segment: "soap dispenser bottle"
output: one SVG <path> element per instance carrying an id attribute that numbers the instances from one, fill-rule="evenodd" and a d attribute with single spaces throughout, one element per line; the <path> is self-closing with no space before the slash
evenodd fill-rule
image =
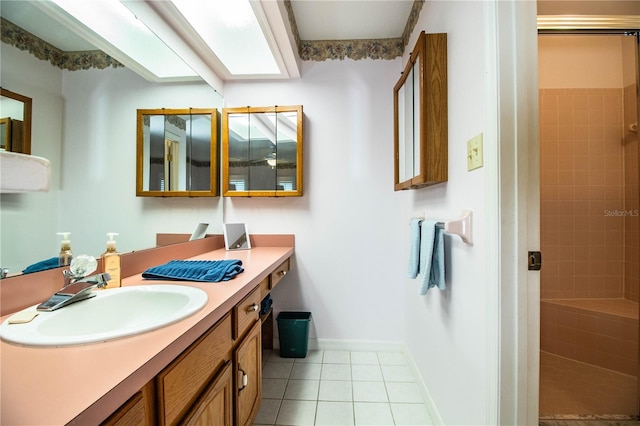
<path id="1" fill-rule="evenodd" d="M 102 255 L 104 271 L 110 275 L 110 279 L 107 284 L 106 289 L 110 288 L 119 287 L 121 286 L 121 256 L 116 250 L 116 243 L 113 237 L 118 235 L 118 233 L 111 232 L 107 234 L 108 239 L 106 248 L 106 252 Z"/>
<path id="2" fill-rule="evenodd" d="M 70 234 L 69 232 L 59 232 L 56 234 L 62 236 L 62 238 L 58 260 L 58 266 L 69 266 L 73 257 L 69 238 Z"/>

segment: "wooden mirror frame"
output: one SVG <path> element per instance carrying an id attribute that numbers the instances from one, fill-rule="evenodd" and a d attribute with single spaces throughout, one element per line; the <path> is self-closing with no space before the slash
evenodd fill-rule
<path id="1" fill-rule="evenodd" d="M 224 196 L 248 197 L 282 197 L 303 196 L 303 109 L 302 105 L 296 105 L 294 106 L 247 107 L 231 108 L 223 108 L 222 113 L 222 181 L 223 189 L 222 191 Z M 229 116 L 235 114 L 279 113 L 285 112 L 296 112 L 297 116 L 296 123 L 296 184 L 295 190 L 279 190 L 275 188 L 272 190 L 230 190 L 229 141 Z"/>
<path id="2" fill-rule="evenodd" d="M 448 167 L 447 65 L 447 34 L 426 34 L 423 30 L 420 34 L 402 75 L 394 88 L 394 190 L 415 189 L 447 181 Z M 399 91 L 403 89 L 411 70 L 418 63 L 419 100 L 412 105 L 418 105 L 419 111 L 412 110 L 411 126 L 413 131 L 413 124 L 417 121 L 420 127 L 418 133 L 418 140 L 413 139 L 412 151 L 419 153 L 419 166 L 408 179 L 400 180 L 400 136 L 402 123 L 400 119 Z M 415 167 L 415 157 L 412 163 Z"/>
<path id="3" fill-rule="evenodd" d="M 0 96 L 9 98 L 23 103 L 22 131 L 23 135 L 22 147 L 18 149 L 14 149 L 13 143 L 7 151 L 31 155 L 32 110 L 32 98 L 27 97 L 0 87 Z"/>
<path id="4" fill-rule="evenodd" d="M 168 109 L 137 109 L 137 138 L 136 161 L 136 196 L 159 197 L 214 197 L 219 195 L 218 174 L 219 170 L 218 155 L 218 114 L 217 109 L 213 108 Z M 208 190 L 169 190 L 165 191 L 144 189 L 144 175 L 145 169 L 144 158 L 144 116 L 152 116 L 154 115 L 210 115 L 211 124 L 210 159 L 210 186 Z"/>

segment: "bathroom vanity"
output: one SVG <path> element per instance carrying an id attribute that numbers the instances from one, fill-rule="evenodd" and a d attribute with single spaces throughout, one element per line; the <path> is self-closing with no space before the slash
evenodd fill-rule
<path id="1" fill-rule="evenodd" d="M 192 260 L 241 259 L 245 270 L 232 280 L 218 283 L 207 283 L 166 281 L 166 283 L 195 286 L 207 292 L 208 300 L 204 308 L 185 319 L 156 330 L 126 338 L 81 346 L 58 347 L 27 347 L 1 342 L 1 424 L 69 424 L 150 425 L 154 424 L 251 425 L 260 405 L 261 395 L 261 333 L 264 318 L 260 317 L 260 301 L 276 286 L 289 270 L 294 249 L 294 237 L 290 235 L 251 236 L 252 250 L 225 251 L 219 237 L 170 245 L 123 256 L 123 286 L 164 283 L 142 279 L 141 272 L 148 268 L 185 255 Z M 0 297 L 26 298 L 15 288 L 5 288 L 3 282 Z M 3 319 L 10 313 L 3 305 Z M 85 318 L 84 321 L 100 321 L 100 318 Z M 135 315 L 134 311 L 122 315 Z"/>

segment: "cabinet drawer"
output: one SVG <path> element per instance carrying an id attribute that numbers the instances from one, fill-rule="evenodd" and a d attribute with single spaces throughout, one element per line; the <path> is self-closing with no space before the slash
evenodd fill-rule
<path id="1" fill-rule="evenodd" d="M 270 275 L 270 289 L 273 289 L 285 275 L 289 272 L 290 268 L 290 258 L 287 258 L 284 262 L 277 267 Z"/>
<path id="2" fill-rule="evenodd" d="M 209 331 L 189 348 L 157 376 L 157 386 L 159 401 L 159 422 L 163 425 L 171 425 L 176 423 L 187 411 L 206 385 L 220 368 L 231 359 L 232 338 L 231 334 L 232 330 L 230 316 L 226 315 Z"/>
<path id="3" fill-rule="evenodd" d="M 261 302 L 261 293 L 260 286 L 256 286 L 256 288 L 240 302 L 234 307 L 234 318 L 235 322 L 234 331 L 234 339 L 237 340 L 241 338 L 245 333 L 259 318 L 259 314 Z"/>

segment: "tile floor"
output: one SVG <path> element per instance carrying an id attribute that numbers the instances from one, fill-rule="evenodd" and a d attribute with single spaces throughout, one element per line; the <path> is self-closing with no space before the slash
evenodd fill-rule
<path id="1" fill-rule="evenodd" d="M 324 351 L 308 351 L 306 358 L 281 358 L 276 350 L 263 353 L 263 397 L 261 407 L 253 425 L 341 425 L 433 425 L 413 373 L 402 353 L 388 352 Z"/>

